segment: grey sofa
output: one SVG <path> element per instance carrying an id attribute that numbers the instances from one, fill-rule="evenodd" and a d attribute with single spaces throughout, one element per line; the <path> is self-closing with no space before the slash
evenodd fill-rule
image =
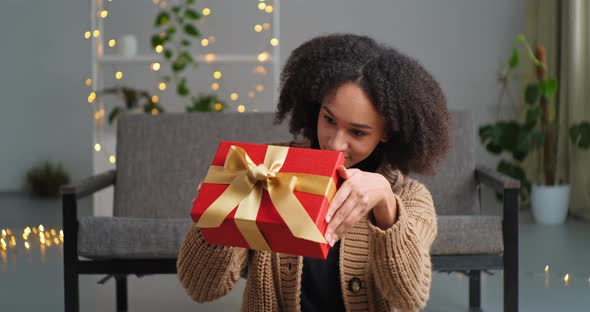
<path id="1" fill-rule="evenodd" d="M 64 267 L 65 311 L 79 311 L 79 274 L 104 275 L 115 278 L 117 311 L 127 311 L 127 275 L 174 274 L 176 270 L 176 258 L 184 235 L 191 223 L 189 216 L 192 201 L 197 192 L 197 185 L 205 176 L 220 139 L 264 143 L 288 141 L 292 139 L 285 124 L 273 127 L 274 113 L 201 113 L 179 114 L 172 113 L 155 116 L 141 115 L 124 116 L 118 120 L 117 139 L 117 168 L 62 188 L 64 244 Z M 474 131 L 470 114 L 456 111 L 453 115 L 453 148 L 439 174 L 433 178 L 416 177 L 424 182 L 432 192 L 439 217 L 439 234 L 432 249 L 434 270 L 464 272 L 470 276 L 470 305 L 474 310 L 480 307 L 480 274 L 485 270 L 505 268 L 505 311 L 517 311 L 517 263 L 516 198 L 518 184 L 491 171 L 477 168 L 473 156 L 473 139 Z M 77 217 L 77 200 L 112 185 L 114 186 L 114 206 L 113 217 Z M 488 185 L 504 194 L 504 218 L 480 215 L 477 200 L 479 184 Z"/>

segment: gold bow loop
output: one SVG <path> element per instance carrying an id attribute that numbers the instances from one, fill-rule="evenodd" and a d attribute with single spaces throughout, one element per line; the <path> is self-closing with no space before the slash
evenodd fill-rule
<path id="1" fill-rule="evenodd" d="M 264 164 L 256 165 L 242 147 L 232 145 L 227 154 L 224 166 L 211 166 L 205 179 L 204 183 L 221 184 L 229 184 L 228 188 L 205 210 L 195 225 L 202 228 L 218 228 L 237 205 L 234 220 L 238 228 L 252 249 L 271 251 L 266 240 L 256 225 L 256 221 L 264 188 L 268 191 L 271 201 L 293 235 L 299 238 L 321 243 L 327 242 L 305 209 L 293 193 L 293 191 L 300 191 L 324 196 L 331 200 L 336 191 L 336 187 L 331 177 L 310 174 L 290 173 L 279 172 L 283 165 L 290 147 L 275 146 L 269 145 L 265 155 Z"/>

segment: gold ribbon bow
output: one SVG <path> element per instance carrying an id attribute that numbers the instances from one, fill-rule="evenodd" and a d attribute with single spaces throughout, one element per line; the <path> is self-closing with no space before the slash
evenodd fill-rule
<path id="1" fill-rule="evenodd" d="M 227 154 L 224 166 L 211 166 L 205 179 L 204 183 L 229 184 L 228 188 L 206 209 L 197 222 L 196 226 L 203 228 L 218 228 L 234 208 L 238 206 L 234 219 L 238 228 L 252 249 L 270 251 L 268 244 L 256 224 L 256 220 L 264 188 L 268 191 L 271 201 L 291 232 L 295 237 L 321 243 L 327 243 L 320 231 L 305 209 L 293 193 L 294 190 L 325 196 L 330 201 L 337 190 L 331 177 L 310 174 L 290 173 L 279 172 L 286 158 L 289 147 L 275 146 L 269 145 L 265 157 L 264 164 L 256 165 L 249 157 L 244 149 L 238 146 L 232 145 Z"/>

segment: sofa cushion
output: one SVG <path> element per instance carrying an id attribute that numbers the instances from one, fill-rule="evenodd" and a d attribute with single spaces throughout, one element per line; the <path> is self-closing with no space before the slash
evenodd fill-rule
<path id="1" fill-rule="evenodd" d="M 79 221 L 78 242 L 79 255 L 90 259 L 139 259 L 176 259 L 183 239 L 192 223 L 191 218 L 177 219 L 158 219 L 113 217 L 81 217 Z"/>
<path id="2" fill-rule="evenodd" d="M 474 216 L 461 216 L 449 215 L 447 216 L 438 216 L 438 234 L 433 244 L 431 252 L 432 255 L 456 255 L 481 254 L 500 255 L 503 251 L 502 228 L 502 219 L 498 216 L 484 216 L 480 215 Z"/>

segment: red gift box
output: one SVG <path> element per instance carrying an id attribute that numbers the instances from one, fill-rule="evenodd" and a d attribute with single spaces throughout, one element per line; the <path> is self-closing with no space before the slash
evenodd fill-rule
<path id="1" fill-rule="evenodd" d="M 339 185 L 337 167 L 344 164 L 344 158 L 341 152 L 235 142 L 222 141 L 214 158 L 208 173 L 193 204 L 191 216 L 207 241 L 214 244 L 277 252 L 326 259 L 330 247 L 323 237 L 327 226 L 325 219 L 329 204 Z"/>

